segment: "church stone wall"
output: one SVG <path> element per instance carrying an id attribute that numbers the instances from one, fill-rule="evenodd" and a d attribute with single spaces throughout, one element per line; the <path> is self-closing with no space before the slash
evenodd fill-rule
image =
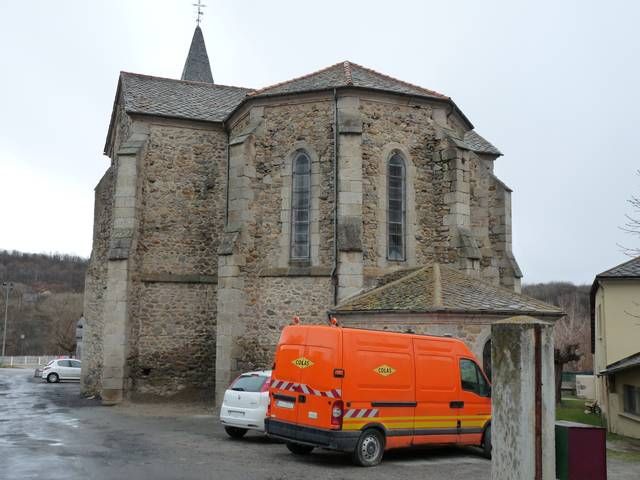
<path id="1" fill-rule="evenodd" d="M 105 173 L 95 189 L 93 236 L 93 244 L 91 256 L 87 270 L 85 282 L 84 307 L 85 324 L 83 330 L 83 353 L 82 386 L 83 392 L 93 394 L 97 393 L 101 390 L 103 318 L 104 299 L 107 277 L 107 255 L 109 247 L 109 240 L 111 235 L 114 181 L 114 170 L 111 166 Z"/>
<path id="2" fill-rule="evenodd" d="M 215 359 L 217 250 L 224 226 L 226 195 L 226 134 L 221 128 L 188 124 L 152 123 L 149 128 L 149 140 L 140 175 L 141 191 L 136 270 L 133 280 L 134 295 L 131 302 L 133 339 L 130 363 L 133 395 L 197 395 L 212 388 Z"/>
<path id="3" fill-rule="evenodd" d="M 318 250 L 316 258 L 316 265 L 331 265 L 333 256 L 333 104 L 328 101 L 313 101 L 308 103 L 265 107 L 261 125 L 255 134 L 254 155 L 247 166 L 255 176 L 250 179 L 254 197 L 252 205 L 255 219 L 247 224 L 247 235 L 256 239 L 253 247 L 256 263 L 248 262 L 247 268 L 268 268 L 288 265 L 289 251 L 288 225 L 290 221 L 291 195 L 291 164 L 296 149 L 307 150 L 312 160 L 312 168 L 318 177 L 312 188 L 317 203 L 318 221 Z M 263 252 L 271 252 L 275 254 L 266 256 Z M 278 258 L 287 261 L 275 263 Z"/>
<path id="4" fill-rule="evenodd" d="M 82 391 L 89 394 L 99 393 L 102 386 L 104 310 L 104 304 L 107 285 L 108 253 L 113 224 L 113 215 L 115 187 L 115 182 L 117 174 L 117 164 L 112 157 L 111 164 L 96 187 L 94 193 L 94 225 L 92 250 L 85 281 L 84 308 L 85 326 L 83 332 L 83 343 L 84 353 L 81 384 Z M 126 140 L 130 134 L 132 125 L 131 118 L 125 113 L 120 100 L 116 109 L 115 131 L 112 144 L 106 148 L 112 152 L 117 150 Z"/>
<path id="5" fill-rule="evenodd" d="M 362 138 L 363 182 L 363 235 L 364 263 L 373 277 L 386 273 L 394 268 L 406 268 L 425 264 L 434 260 L 445 261 L 443 247 L 448 246 L 448 239 L 443 237 L 439 228 L 440 220 L 448 211 L 442 199 L 444 192 L 439 169 L 434 166 L 433 156 L 437 143 L 432 118 L 432 107 L 423 105 L 412 105 L 387 101 L 360 100 L 363 128 Z M 402 262 L 387 260 L 387 238 L 386 219 L 387 185 L 386 177 L 387 162 L 394 150 L 400 151 L 405 158 L 408 175 L 414 174 L 407 182 L 407 260 Z M 369 284 L 374 280 L 370 277 Z"/>

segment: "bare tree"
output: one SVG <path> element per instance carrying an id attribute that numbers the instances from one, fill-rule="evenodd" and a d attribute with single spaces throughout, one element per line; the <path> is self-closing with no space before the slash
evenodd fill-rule
<path id="1" fill-rule="evenodd" d="M 51 349 L 64 352 L 71 355 L 75 352 L 76 345 L 75 332 L 75 326 L 82 313 L 82 295 L 71 293 L 62 293 L 58 294 L 52 294 L 39 305 L 39 309 L 51 319 L 49 344 Z"/>
<path id="2" fill-rule="evenodd" d="M 627 233 L 628 233 L 637 238 L 640 238 L 640 197 L 633 195 L 627 201 L 631 206 L 633 213 L 631 214 L 625 214 L 626 221 L 624 225 L 620 228 Z M 634 257 L 640 255 L 640 248 L 636 247 L 629 248 L 622 245 L 619 245 L 627 255 Z M 640 169 L 635 173 L 640 176 Z"/>

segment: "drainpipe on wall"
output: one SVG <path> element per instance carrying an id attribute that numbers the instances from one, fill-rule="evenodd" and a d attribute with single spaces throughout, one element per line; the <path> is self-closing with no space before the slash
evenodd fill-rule
<path id="1" fill-rule="evenodd" d="M 338 212 L 338 116 L 337 95 L 337 91 L 334 87 L 333 91 L 334 109 L 334 120 L 333 124 L 334 130 L 333 160 L 334 166 L 333 172 L 334 186 L 334 221 L 333 236 L 334 256 L 333 267 L 331 275 L 333 286 L 333 304 L 337 306 L 338 300 L 338 277 L 337 273 L 338 265 L 338 248 L 337 244 Z"/>
<path id="2" fill-rule="evenodd" d="M 229 147 L 230 139 L 230 133 L 225 122 L 222 123 L 223 128 L 226 132 L 227 139 L 226 150 L 226 181 L 225 218 L 225 227 L 229 226 L 228 225 L 228 218 L 229 200 L 230 178 L 230 145 Z"/>

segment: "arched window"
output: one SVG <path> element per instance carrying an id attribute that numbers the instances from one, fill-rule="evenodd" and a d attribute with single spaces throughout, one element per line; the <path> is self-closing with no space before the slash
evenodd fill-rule
<path id="1" fill-rule="evenodd" d="M 406 172 L 405 163 L 403 157 L 398 153 L 394 153 L 389 160 L 387 173 L 388 183 L 388 206 L 387 213 L 388 235 L 388 260 L 405 260 L 405 194 Z"/>
<path id="2" fill-rule="evenodd" d="M 291 228 L 291 259 L 303 260 L 310 258 L 310 194 L 311 172 L 311 162 L 309 156 L 304 152 L 300 151 L 296 155 L 293 162 L 292 189 Z"/>

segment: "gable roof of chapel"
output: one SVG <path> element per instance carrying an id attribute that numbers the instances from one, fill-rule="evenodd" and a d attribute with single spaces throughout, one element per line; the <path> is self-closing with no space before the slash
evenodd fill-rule
<path id="1" fill-rule="evenodd" d="M 557 307 L 479 278 L 470 276 L 448 265 L 435 263 L 421 268 L 402 270 L 391 274 L 386 278 L 381 279 L 380 285 L 348 299 L 332 311 L 342 314 L 363 313 L 436 313 L 473 312 L 478 314 L 529 315 L 558 318 L 564 315 L 563 311 Z"/>

